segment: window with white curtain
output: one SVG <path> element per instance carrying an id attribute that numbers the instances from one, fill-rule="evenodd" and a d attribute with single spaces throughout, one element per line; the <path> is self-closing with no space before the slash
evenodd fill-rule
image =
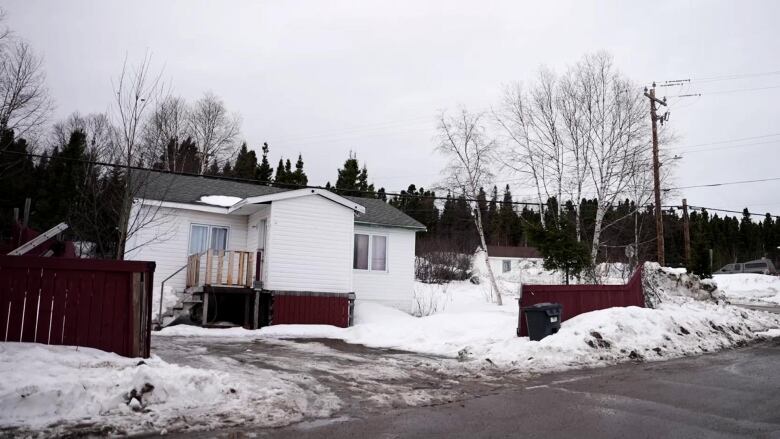
<path id="1" fill-rule="evenodd" d="M 379 235 L 372 235 L 372 247 L 371 270 L 376 271 L 386 271 L 387 242 L 387 237 Z"/>
<path id="2" fill-rule="evenodd" d="M 369 252 L 369 235 L 361 234 L 355 234 L 354 238 L 353 269 L 368 270 L 369 266 L 368 256 Z"/>
<path id="3" fill-rule="evenodd" d="M 383 235 L 354 234 L 353 264 L 353 268 L 357 270 L 383 271 L 387 271 L 387 237 Z"/>
<path id="4" fill-rule="evenodd" d="M 227 243 L 228 227 L 192 224 L 189 243 L 189 254 L 202 253 L 209 249 L 216 250 L 227 250 Z"/>

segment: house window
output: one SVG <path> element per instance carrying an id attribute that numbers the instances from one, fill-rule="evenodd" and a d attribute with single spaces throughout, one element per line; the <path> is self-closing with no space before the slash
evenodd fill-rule
<path id="1" fill-rule="evenodd" d="M 228 228 L 217 226 L 200 225 L 192 224 L 189 245 L 189 254 L 203 253 L 209 249 L 216 250 L 226 250 L 227 242 Z"/>
<path id="2" fill-rule="evenodd" d="M 373 235 L 372 237 L 372 247 L 371 270 L 378 271 L 386 271 L 387 242 L 387 236 Z"/>
<path id="3" fill-rule="evenodd" d="M 502 263 L 502 272 L 505 273 L 510 271 L 511 269 L 511 260 L 503 260 Z"/>
<path id="4" fill-rule="evenodd" d="M 387 271 L 387 237 L 382 235 L 354 234 L 353 268 L 357 270 Z"/>
<path id="5" fill-rule="evenodd" d="M 365 270 L 368 270 L 369 239 L 369 235 L 361 234 L 355 234 L 354 239 L 353 269 Z"/>

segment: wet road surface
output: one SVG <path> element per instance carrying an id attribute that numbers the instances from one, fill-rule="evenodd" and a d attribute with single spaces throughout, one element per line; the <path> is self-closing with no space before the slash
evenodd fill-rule
<path id="1" fill-rule="evenodd" d="M 754 346 L 691 358 L 654 363 L 628 364 L 600 369 L 545 375 L 489 394 L 438 405 L 394 410 L 380 414 L 368 413 L 362 416 L 341 416 L 334 419 L 302 423 L 276 430 L 239 430 L 203 433 L 201 437 L 332 438 L 520 438 L 730 438 L 747 437 L 780 438 L 780 338 Z"/>

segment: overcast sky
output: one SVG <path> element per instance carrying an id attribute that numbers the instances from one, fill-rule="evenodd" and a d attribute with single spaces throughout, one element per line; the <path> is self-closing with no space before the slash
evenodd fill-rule
<path id="1" fill-rule="evenodd" d="M 504 83 L 531 79 L 542 64 L 560 72 L 587 53 L 604 49 L 612 54 L 619 69 L 638 83 L 689 78 L 695 80 L 685 89 L 660 89 L 668 96 L 701 92 L 702 97 L 670 98 L 671 126 L 680 140 L 671 149 L 685 157 L 677 162 L 676 185 L 685 186 L 780 176 L 780 130 L 777 103 L 780 96 L 780 1 L 562 2 L 479 2 L 191 1 L 49 1 L 21 0 L 3 2 L 8 25 L 43 55 L 50 91 L 57 104 L 54 121 L 76 111 L 83 113 L 107 111 L 111 100 L 111 79 L 118 75 L 125 55 L 134 63 L 150 50 L 154 68 L 161 71 L 176 93 L 192 101 L 208 90 L 222 97 L 229 109 L 242 115 L 242 136 L 257 151 L 265 140 L 270 144 L 272 162 L 302 153 L 311 185 L 335 181 L 337 170 L 352 149 L 367 164 L 371 181 L 393 192 L 413 183 L 427 187 L 437 181 L 444 161 L 433 151 L 436 113 L 461 106 L 480 111 L 497 104 Z M 780 181 L 682 191 L 692 205 L 780 213 Z M 499 183 L 516 177 L 506 173 L 498 176 Z M 530 188 L 514 187 L 515 193 L 530 194 Z"/>

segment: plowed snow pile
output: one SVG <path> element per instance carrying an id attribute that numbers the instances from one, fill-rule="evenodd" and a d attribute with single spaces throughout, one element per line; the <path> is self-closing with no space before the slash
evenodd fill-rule
<path id="1" fill-rule="evenodd" d="M 157 358 L 143 360 L 126 358 L 94 349 L 19 343 L 0 343 L 0 435 L 21 435 L 26 430 L 47 431 L 47 435 L 58 435 L 76 423 L 88 426 L 92 423 L 102 424 L 99 431 L 86 430 L 88 434 L 122 435 L 154 429 L 204 428 L 215 425 L 228 425 L 246 422 L 268 426 L 285 425 L 303 418 L 302 407 L 306 407 L 306 399 L 301 389 L 274 376 L 273 371 L 262 371 L 251 380 L 240 379 L 228 373 L 169 364 Z"/>
<path id="2" fill-rule="evenodd" d="M 658 360 L 703 353 L 743 345 L 748 342 L 767 337 L 780 327 L 780 316 L 764 312 L 747 310 L 726 303 L 713 283 L 670 269 L 662 269 L 656 264 L 646 264 L 644 283 L 651 308 L 626 307 L 601 310 L 584 314 L 563 322 L 561 331 L 538 342 L 516 336 L 518 311 L 516 301 L 505 295 L 503 307 L 488 302 L 489 293 L 486 281 L 477 286 L 467 282 L 454 282 L 446 286 L 417 284 L 418 288 L 435 297 L 437 313 L 424 317 L 414 317 L 397 310 L 374 304 L 357 302 L 356 323 L 352 328 L 343 329 L 326 326 L 283 325 L 268 327 L 257 331 L 204 329 L 188 327 L 173 327 L 162 331 L 163 335 L 204 335 L 250 337 L 328 337 L 375 347 L 386 347 L 462 359 L 466 367 L 501 367 L 526 372 L 545 372 L 582 367 L 590 367 L 634 360 Z"/>
<path id="3" fill-rule="evenodd" d="M 734 303 L 738 303 L 764 305 L 775 305 L 780 304 L 780 276 L 765 275 L 759 274 L 731 274 L 717 275 L 713 276 L 718 288 L 723 291 L 728 300 Z"/>

